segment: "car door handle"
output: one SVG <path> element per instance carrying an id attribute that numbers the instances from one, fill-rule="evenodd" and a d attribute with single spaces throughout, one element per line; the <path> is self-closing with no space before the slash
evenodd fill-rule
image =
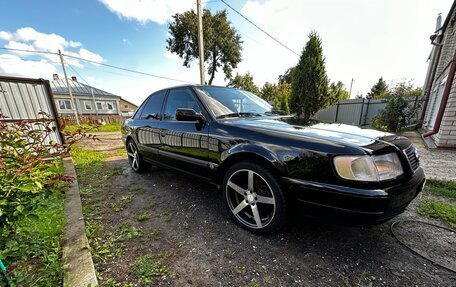
<path id="1" fill-rule="evenodd" d="M 166 129 L 162 129 L 161 131 L 160 129 L 160 135 L 161 137 L 165 137 L 167 132 L 167 130 Z"/>

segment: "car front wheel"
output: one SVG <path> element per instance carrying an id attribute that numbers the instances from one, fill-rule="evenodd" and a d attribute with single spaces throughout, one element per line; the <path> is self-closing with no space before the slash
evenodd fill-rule
<path id="1" fill-rule="evenodd" d="M 235 165 L 229 169 L 225 176 L 223 186 L 224 201 L 231 217 L 236 222 L 246 229 L 259 233 L 271 233 L 276 232 L 282 228 L 286 220 L 287 205 L 282 186 L 277 178 L 271 171 L 256 163 L 242 162 Z"/>
<path id="2" fill-rule="evenodd" d="M 126 147 L 129 163 L 131 167 L 135 172 L 140 173 L 146 172 L 150 170 L 151 166 L 151 165 L 143 160 L 134 141 L 133 140 L 129 140 Z"/>

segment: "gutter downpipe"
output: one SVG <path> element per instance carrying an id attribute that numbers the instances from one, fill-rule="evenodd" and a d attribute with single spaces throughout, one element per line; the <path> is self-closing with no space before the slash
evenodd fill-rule
<path id="1" fill-rule="evenodd" d="M 425 101 L 423 105 L 422 111 L 420 116 L 420 120 L 423 121 L 424 119 L 429 100 L 435 76 L 435 75 L 440 57 L 442 46 L 440 45 L 436 47 L 436 53 L 434 58 L 433 65 L 431 72 L 431 77 L 427 87 L 425 91 L 426 92 L 425 97 Z"/>
<path id="2" fill-rule="evenodd" d="M 423 134 L 423 138 L 433 135 L 439 132 L 445 109 L 448 101 L 454 78 L 456 71 L 456 48 L 453 57 L 451 61 L 451 65 L 448 76 L 445 86 L 444 94 L 443 94 L 439 109 L 436 120 L 433 130 L 430 131 Z"/>

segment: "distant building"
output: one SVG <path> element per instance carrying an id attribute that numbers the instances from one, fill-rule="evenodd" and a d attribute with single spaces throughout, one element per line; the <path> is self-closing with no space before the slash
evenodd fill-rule
<path id="1" fill-rule="evenodd" d="M 122 98 L 121 98 L 119 102 L 120 109 L 121 113 L 121 115 L 126 116 L 133 116 L 134 112 L 137 110 L 138 106 Z"/>
<path id="2" fill-rule="evenodd" d="M 456 148 L 456 81 L 454 81 L 456 69 L 456 13 L 455 9 L 456 1 L 454 1 L 446 19 L 442 26 L 440 15 L 437 20 L 436 31 L 430 38 L 433 46 L 429 59 L 429 65 L 423 90 L 423 95 L 425 100 L 423 104 L 423 111 L 421 117 L 423 124 L 422 126 L 424 130 L 423 137 L 430 147 Z"/>
<path id="3" fill-rule="evenodd" d="M 120 101 L 121 97 L 79 82 L 76 77 L 72 77 L 69 81 L 73 96 L 76 103 L 77 111 L 79 115 L 121 115 Z M 53 79 L 50 83 L 58 113 L 62 115 L 74 115 L 74 109 L 65 79 L 59 79 L 58 75 L 54 73 Z"/>

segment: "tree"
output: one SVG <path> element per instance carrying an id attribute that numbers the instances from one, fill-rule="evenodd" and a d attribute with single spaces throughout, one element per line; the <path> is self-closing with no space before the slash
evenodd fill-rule
<path id="1" fill-rule="evenodd" d="M 204 10 L 203 17 L 204 53 L 204 60 L 207 66 L 207 71 L 210 77 L 208 84 L 212 84 L 214 78 L 217 71 L 221 68 L 223 70 L 226 79 L 231 79 L 233 70 L 241 60 L 242 41 L 240 35 L 227 19 L 227 11 L 217 11 L 214 15 L 208 10 Z M 199 57 L 197 26 L 197 14 L 192 10 L 180 14 L 178 13 L 173 16 L 173 21 L 168 25 L 170 36 L 167 40 L 167 48 L 170 52 L 175 53 L 184 60 L 183 66 L 190 67 L 191 62 Z"/>
<path id="2" fill-rule="evenodd" d="M 315 31 L 314 31 L 309 34 L 309 39 L 303 51 L 298 64 L 293 71 L 291 87 L 291 95 L 290 100 L 291 110 L 301 116 L 306 121 L 319 110 L 329 105 L 330 101 L 330 96 L 328 88 L 328 79 L 326 74 L 325 65 L 321 40 Z"/>
<path id="3" fill-rule="evenodd" d="M 290 84 L 286 82 L 282 82 L 275 86 L 276 88 L 276 95 L 274 98 L 274 108 L 277 110 L 285 112 L 287 114 L 291 113 L 290 112 L 289 104 L 289 100 L 291 92 L 291 86 Z"/>
<path id="4" fill-rule="evenodd" d="M 278 94 L 277 85 L 266 82 L 261 89 L 259 95 L 260 97 L 269 102 L 273 102 L 277 94 Z"/>
<path id="5" fill-rule="evenodd" d="M 246 74 L 242 75 L 236 73 L 236 76 L 231 80 L 229 82 L 227 86 L 230 87 L 238 88 L 244 90 L 249 91 L 257 95 L 261 94 L 259 89 L 255 84 L 253 80 L 253 76 L 248 72 Z"/>
<path id="6" fill-rule="evenodd" d="M 371 91 L 367 94 L 366 98 L 369 99 L 379 99 L 386 98 L 390 96 L 388 88 L 388 86 L 386 83 L 381 76 L 377 83 L 372 86 Z"/>
<path id="7" fill-rule="evenodd" d="M 290 67 L 292 68 L 287 69 L 285 73 L 283 75 L 279 75 L 278 80 L 279 83 L 281 83 L 285 82 L 289 84 L 291 84 L 293 71 L 294 71 L 295 67 Z"/>
<path id="8" fill-rule="evenodd" d="M 332 82 L 329 87 L 330 99 L 330 105 L 335 104 L 342 100 L 345 100 L 350 99 L 350 95 L 348 91 L 346 90 L 345 89 L 344 85 L 340 80 L 336 83 Z"/>

